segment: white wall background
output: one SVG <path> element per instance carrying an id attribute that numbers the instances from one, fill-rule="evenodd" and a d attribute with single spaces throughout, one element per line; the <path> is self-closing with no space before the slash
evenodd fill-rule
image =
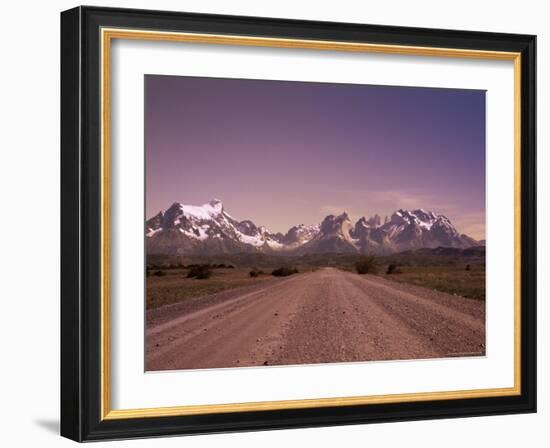
<path id="1" fill-rule="evenodd" d="M 79 4 L 71 1 L 47 1 L 5 2 L 2 6 L 0 91 L 1 141 L 0 185 L 1 199 L 0 257 L 1 279 L 0 346 L 2 350 L 0 373 L 0 439 L 5 446 L 69 446 L 72 442 L 58 437 L 59 391 L 59 57 L 59 12 Z M 355 2 L 348 0 L 333 2 L 282 0 L 263 2 L 251 0 L 202 0 L 112 1 L 86 2 L 97 5 L 290 18 L 538 34 L 538 66 L 539 230 L 550 225 L 550 205 L 545 197 L 550 188 L 549 158 L 545 151 L 550 100 L 545 78 L 549 77 L 550 55 L 547 42 L 550 37 L 549 15 L 545 3 L 532 0 L 483 2 L 468 0 L 456 2 L 394 0 L 390 2 Z M 501 447 L 544 446 L 550 438 L 550 397 L 544 376 L 548 366 L 548 356 L 543 357 L 550 333 L 542 328 L 542 321 L 549 322 L 548 308 L 543 302 L 549 291 L 548 254 L 550 250 L 550 237 L 541 230 L 539 237 L 539 412 L 535 415 L 492 417 L 294 430 L 118 442 L 109 446 L 156 447 L 180 446 L 183 442 L 189 447 L 231 446 L 294 446 L 300 444 L 393 446 L 456 447 L 492 445 Z"/>

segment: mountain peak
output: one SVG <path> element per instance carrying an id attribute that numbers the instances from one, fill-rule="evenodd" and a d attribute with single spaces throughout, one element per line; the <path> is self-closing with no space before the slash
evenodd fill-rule
<path id="1" fill-rule="evenodd" d="M 223 210 L 223 204 L 221 200 L 216 198 L 212 198 L 208 203 L 208 205 L 212 206 L 214 208 L 222 208 Z"/>
<path id="2" fill-rule="evenodd" d="M 166 219 L 176 225 L 183 220 L 187 219 L 202 220 L 208 220 L 219 215 L 224 211 L 222 202 L 218 200 L 211 200 L 211 201 L 200 206 L 186 205 L 179 202 L 174 202 L 167 210 L 164 214 L 165 218 Z"/>
<path id="3" fill-rule="evenodd" d="M 413 224 L 424 228 L 428 230 L 437 222 L 442 220 L 449 221 L 442 215 L 438 215 L 435 213 L 421 209 L 409 210 L 403 209 L 399 209 L 391 216 L 390 223 L 401 225 L 408 224 Z M 450 222 L 448 222 L 449 226 Z"/>

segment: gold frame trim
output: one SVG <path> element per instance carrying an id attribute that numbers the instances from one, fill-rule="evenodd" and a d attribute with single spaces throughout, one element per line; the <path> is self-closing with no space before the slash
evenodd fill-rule
<path id="1" fill-rule="evenodd" d="M 102 212 L 101 221 L 101 352 L 101 420 L 194 415 L 218 413 L 294 409 L 422 401 L 512 396 L 521 394 L 521 264 L 521 110 L 521 53 L 446 48 L 292 39 L 189 33 L 147 31 L 131 29 L 101 28 L 101 37 L 101 208 Z M 515 281 L 514 304 L 514 387 L 504 388 L 364 396 L 255 402 L 207 405 L 195 405 L 116 410 L 110 408 L 110 377 L 110 194 L 110 52 L 112 39 L 123 39 L 266 47 L 393 54 L 419 56 L 452 57 L 476 59 L 506 60 L 514 62 L 514 208 L 515 212 L 514 225 L 514 277 Z"/>

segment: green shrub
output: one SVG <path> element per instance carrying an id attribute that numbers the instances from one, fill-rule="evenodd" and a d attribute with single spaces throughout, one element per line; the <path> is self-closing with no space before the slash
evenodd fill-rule
<path id="1" fill-rule="evenodd" d="M 370 256 L 363 257 L 355 263 L 355 268 L 357 273 L 362 275 L 363 274 L 375 274 L 378 270 L 378 268 L 375 257 Z"/>
<path id="2" fill-rule="evenodd" d="M 207 279 L 211 277 L 212 273 L 213 272 L 209 269 L 205 269 L 207 270 L 201 270 L 201 271 L 196 277 L 196 279 Z"/>
<path id="3" fill-rule="evenodd" d="M 206 264 L 202 265 L 193 265 L 189 270 L 186 277 L 189 278 L 203 279 L 207 279 L 211 277 L 212 273 L 212 269 L 211 269 L 210 265 Z"/>
<path id="4" fill-rule="evenodd" d="M 401 272 L 400 268 L 399 270 L 396 264 L 390 263 L 392 264 L 389 264 L 387 269 L 386 274 L 396 274 L 401 273 Z"/>
<path id="5" fill-rule="evenodd" d="M 272 271 L 271 275 L 279 277 L 292 275 L 298 273 L 298 271 L 296 268 L 288 267 L 281 267 Z"/>

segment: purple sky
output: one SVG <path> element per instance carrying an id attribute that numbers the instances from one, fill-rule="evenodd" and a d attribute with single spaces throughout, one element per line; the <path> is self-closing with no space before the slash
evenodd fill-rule
<path id="1" fill-rule="evenodd" d="M 147 219 L 176 201 L 197 206 L 214 198 L 221 198 L 227 211 L 238 220 L 249 219 L 274 231 L 286 232 L 292 224 L 318 224 L 326 215 L 347 211 L 353 219 L 374 214 L 387 215 L 400 208 L 422 208 L 447 215 L 459 231 L 479 239 L 485 238 L 485 91 L 253 80 L 243 80 L 145 75 L 146 200 Z"/>

